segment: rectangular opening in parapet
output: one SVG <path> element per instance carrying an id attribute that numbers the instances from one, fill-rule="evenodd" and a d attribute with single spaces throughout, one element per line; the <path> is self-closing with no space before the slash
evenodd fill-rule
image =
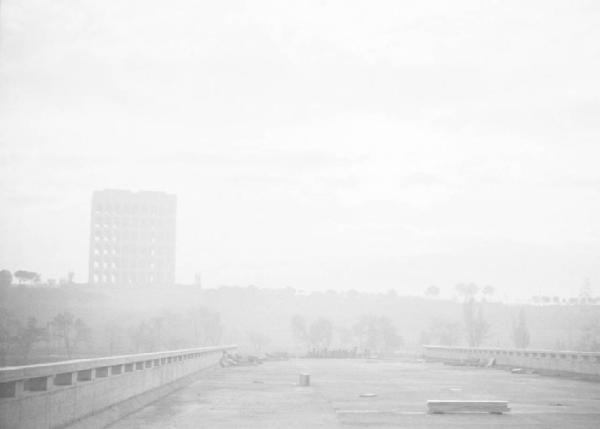
<path id="1" fill-rule="evenodd" d="M 92 379 L 92 370 L 90 369 L 86 370 L 82 370 L 77 372 L 77 381 L 91 381 Z"/>
<path id="2" fill-rule="evenodd" d="M 72 385 L 73 379 L 73 373 L 63 373 L 55 375 L 54 380 L 54 385 L 61 386 Z"/>
<path id="3" fill-rule="evenodd" d="M 47 377 L 38 377 L 36 378 L 26 379 L 24 382 L 24 390 L 27 391 L 33 391 L 31 392 L 40 391 L 46 391 L 47 389 Z"/>
<path id="4" fill-rule="evenodd" d="M 16 381 L 9 381 L 11 382 L 6 382 L 0 383 L 0 398 L 7 398 L 14 397 L 16 394 Z"/>
<path id="5" fill-rule="evenodd" d="M 108 377 L 108 373 L 109 367 L 100 367 L 95 370 L 97 378 Z"/>

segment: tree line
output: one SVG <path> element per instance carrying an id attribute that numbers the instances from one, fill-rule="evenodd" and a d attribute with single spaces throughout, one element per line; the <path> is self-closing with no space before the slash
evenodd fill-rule
<path id="1" fill-rule="evenodd" d="M 338 339 L 337 343 L 339 347 L 370 351 L 376 353 L 392 352 L 403 346 L 404 342 L 391 320 L 385 316 L 363 315 L 351 326 L 334 326 L 332 322 L 324 317 L 320 317 L 310 323 L 301 315 L 295 314 L 290 321 L 291 334 L 295 342 L 308 350 L 315 349 L 327 350 L 332 347 L 335 335 Z"/>
<path id="2" fill-rule="evenodd" d="M 42 345 L 49 356 L 55 344 L 59 343 L 64 351 L 64 355 L 70 359 L 73 355 L 73 351 L 90 341 L 90 327 L 80 318 L 76 318 L 68 311 L 58 314 L 43 326 L 35 317 L 30 317 L 24 322 L 19 319 L 5 309 L 0 309 L 0 365 L 5 366 L 8 358 L 11 354 L 16 356 L 18 361 L 23 364 L 28 363 L 30 355 L 36 345 Z"/>
<path id="3" fill-rule="evenodd" d="M 437 318 L 432 319 L 427 330 L 422 333 L 421 344 L 435 344 L 451 346 L 461 344 L 463 337 L 469 347 L 480 347 L 489 336 L 491 326 L 485 318 L 484 309 L 487 298 L 494 293 L 494 288 L 487 286 L 481 288 L 474 283 L 460 283 L 455 288 L 461 301 L 462 315 L 462 322 L 455 320 L 445 320 Z M 511 328 L 511 336 L 516 348 L 527 348 L 530 341 L 530 334 L 524 310 L 521 309 Z"/>
<path id="4" fill-rule="evenodd" d="M 23 320 L 17 317 L 6 308 L 0 306 L 0 366 L 27 364 L 40 361 L 47 361 L 107 355 L 148 352 L 220 344 L 223 333 L 223 327 L 219 313 L 204 307 L 197 307 L 184 314 L 168 312 L 132 323 L 121 320 L 109 321 L 101 325 L 92 326 L 81 317 L 77 317 L 68 311 L 60 312 L 43 324 L 33 316 Z"/>

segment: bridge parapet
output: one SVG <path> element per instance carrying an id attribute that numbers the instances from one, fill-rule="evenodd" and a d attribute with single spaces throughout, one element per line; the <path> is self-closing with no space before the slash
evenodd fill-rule
<path id="1" fill-rule="evenodd" d="M 600 377 L 600 353 L 594 352 L 565 351 L 525 349 L 479 348 L 442 346 L 436 345 L 424 345 L 424 356 L 429 359 L 447 361 L 463 361 L 477 359 L 489 360 L 495 358 L 495 364 L 502 366 L 509 366 L 542 370 L 547 372 L 581 374 Z"/>
<path id="2" fill-rule="evenodd" d="M 34 365 L 0 368 L 0 428 L 38 428 L 81 427 L 90 428 L 101 427 L 192 381 L 198 372 L 217 365 L 223 352 L 236 348 L 236 346 L 219 346 L 89 359 L 84 359 Z"/>

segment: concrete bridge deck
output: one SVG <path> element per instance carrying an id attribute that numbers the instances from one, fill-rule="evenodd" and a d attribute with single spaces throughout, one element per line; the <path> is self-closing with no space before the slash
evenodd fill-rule
<path id="1" fill-rule="evenodd" d="M 112 429 L 151 428 L 332 428 L 359 426 L 364 427 L 442 428 L 453 427 L 540 428 L 597 428 L 600 424 L 600 383 L 527 374 L 513 374 L 499 369 L 444 366 L 439 363 L 368 362 L 363 360 L 302 360 L 268 362 L 259 366 L 220 369 L 205 375 L 195 383 L 156 402 L 112 425 Z M 507 400 L 512 411 L 502 415 L 480 414 L 426 415 L 427 399 L 452 399 Z M 296 386 L 299 372 L 309 372 L 312 378 L 310 387 Z M 360 397 L 363 393 L 371 393 L 378 396 Z"/>

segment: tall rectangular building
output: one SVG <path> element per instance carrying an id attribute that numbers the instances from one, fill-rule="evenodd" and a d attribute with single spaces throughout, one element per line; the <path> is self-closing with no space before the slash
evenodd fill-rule
<path id="1" fill-rule="evenodd" d="M 92 202 L 89 267 L 89 283 L 100 285 L 144 286 L 149 285 L 174 285 L 175 276 L 176 196 L 160 192 L 113 190 L 94 191 Z"/>

